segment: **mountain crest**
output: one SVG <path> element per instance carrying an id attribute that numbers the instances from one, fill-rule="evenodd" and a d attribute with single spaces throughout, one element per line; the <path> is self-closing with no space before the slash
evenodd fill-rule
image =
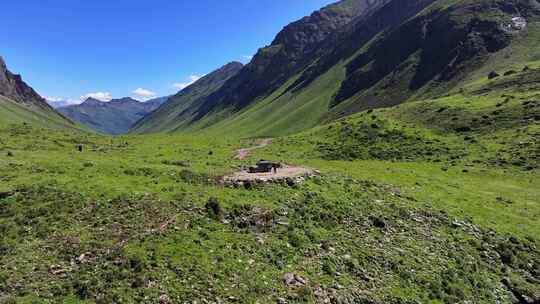
<path id="1" fill-rule="evenodd" d="M 53 110 L 40 95 L 31 87 L 24 82 L 21 75 L 12 73 L 8 69 L 4 60 L 0 55 L 0 95 L 8 98 L 20 104 L 36 107 L 49 110 Z"/>

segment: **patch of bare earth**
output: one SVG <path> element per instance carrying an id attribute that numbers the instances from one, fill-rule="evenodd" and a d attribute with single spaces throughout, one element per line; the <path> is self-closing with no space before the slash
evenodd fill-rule
<path id="1" fill-rule="evenodd" d="M 252 181 L 264 181 L 282 180 L 288 178 L 308 177 L 312 175 L 316 172 L 307 168 L 301 167 L 284 165 L 283 167 L 278 169 L 276 173 L 272 172 L 268 173 L 250 173 L 246 170 L 240 171 L 230 175 L 224 177 L 224 181 L 237 181 L 241 182 Z"/>
<path id="2" fill-rule="evenodd" d="M 271 172 L 251 173 L 247 170 L 242 170 L 223 177 L 222 182 L 226 184 L 248 183 L 255 182 L 274 182 L 291 181 L 300 182 L 303 180 L 319 173 L 315 170 L 298 166 L 288 165 L 283 164 L 281 168 L 278 168 L 276 172 Z M 256 146 L 248 148 L 238 149 L 234 159 L 243 160 L 248 158 L 252 150 L 263 148 L 272 143 L 272 139 L 267 138 L 256 141 Z"/>
<path id="3" fill-rule="evenodd" d="M 250 155 L 252 150 L 263 148 L 271 144 L 272 140 L 271 138 L 263 138 L 265 139 L 260 139 L 256 141 L 256 146 L 251 147 L 247 148 L 243 148 L 236 151 L 235 159 L 242 160 L 243 160 L 247 159 Z"/>

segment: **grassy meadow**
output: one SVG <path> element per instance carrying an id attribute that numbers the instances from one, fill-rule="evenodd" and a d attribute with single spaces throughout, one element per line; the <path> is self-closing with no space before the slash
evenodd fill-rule
<path id="1" fill-rule="evenodd" d="M 6 123 L 0 127 L 0 234 L 0 303 L 225 303 L 229 302 L 256 303 L 382 303 L 510 303 L 520 297 L 534 298 L 539 290 L 540 180 L 538 176 L 538 102 L 535 94 L 483 93 L 479 87 L 437 100 L 418 101 L 393 108 L 370 111 L 295 135 L 277 138 L 272 145 L 254 151 L 249 160 L 234 160 L 235 149 L 254 145 L 254 140 L 222 136 L 165 135 L 106 137 L 78 131 L 48 130 L 21 123 Z M 259 185 L 243 188 L 227 188 L 217 183 L 218 177 L 252 163 L 261 157 L 319 169 L 322 175 L 292 186 Z M 282 280 L 289 272 L 302 277 L 306 283 L 291 287 Z"/>

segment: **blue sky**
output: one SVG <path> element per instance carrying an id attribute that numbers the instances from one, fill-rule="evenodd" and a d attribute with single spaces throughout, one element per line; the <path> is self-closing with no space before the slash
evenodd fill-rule
<path id="1" fill-rule="evenodd" d="M 25 0 L 21 1 L 4 1 L 0 15 L 0 36 L 2 40 L 0 51 L 11 71 L 22 74 L 24 80 L 44 96 L 75 100 L 92 93 L 103 93 L 102 97 L 150 97 L 149 91 L 161 96 L 175 93 L 182 85 L 231 61 L 245 61 L 261 47 L 270 43 L 275 35 L 287 24 L 317 9 L 334 1 L 330 0 L 199 0 L 193 1 L 169 0 Z M 133 93 L 137 88 L 140 95 Z"/>

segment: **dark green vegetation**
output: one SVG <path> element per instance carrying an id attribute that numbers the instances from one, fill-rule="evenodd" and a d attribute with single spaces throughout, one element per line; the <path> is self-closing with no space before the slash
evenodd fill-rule
<path id="1" fill-rule="evenodd" d="M 25 104 L 0 98 L 0 303 L 459 303 L 540 303 L 540 32 L 537 22 L 540 3 L 532 1 L 375 1 L 345 0 L 283 29 L 271 46 L 260 50 L 253 62 L 244 67 L 235 62 L 203 78 L 138 123 L 133 132 L 154 135 L 106 137 L 76 130 Z M 272 184 L 230 188 L 218 183 L 221 176 L 252 164 L 260 158 L 319 169 L 321 174 L 301 184 Z M 251 159 L 234 160 L 236 149 L 255 145 L 257 136 L 278 136 L 271 145 L 250 151 Z M 529 21 L 525 29 L 513 27 L 511 18 L 519 13 Z"/>
<path id="2" fill-rule="evenodd" d="M 142 102 L 130 98 L 114 99 L 108 102 L 104 102 L 91 98 L 79 105 L 75 105 L 59 108 L 58 111 L 74 121 L 79 123 L 99 133 L 114 135 L 126 134 L 135 123 L 159 107 L 166 99 L 160 98 L 153 100 Z"/>

